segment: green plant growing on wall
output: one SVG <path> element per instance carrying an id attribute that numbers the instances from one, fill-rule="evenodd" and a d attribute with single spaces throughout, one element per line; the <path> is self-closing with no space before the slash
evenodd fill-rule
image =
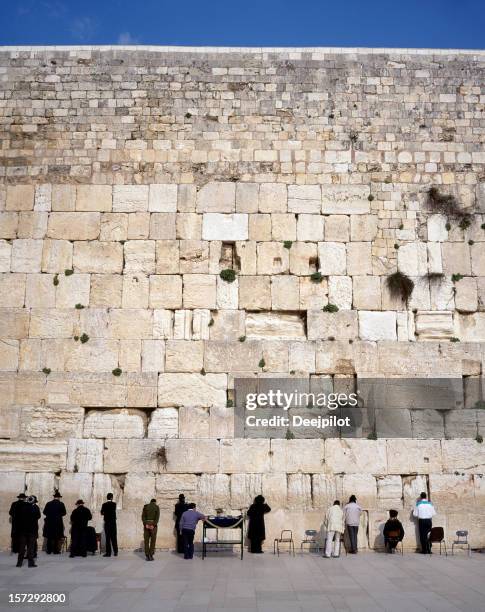
<path id="1" fill-rule="evenodd" d="M 458 224 L 460 228 L 464 231 L 470 227 L 471 223 L 471 216 L 467 214 L 463 216 L 462 216 Z"/>
<path id="2" fill-rule="evenodd" d="M 203 376 L 207 375 L 206 374 L 205 368 L 201 368 L 200 373 Z"/>
<path id="3" fill-rule="evenodd" d="M 80 340 L 83 344 L 88 342 L 89 338 L 89 336 L 85 333 L 84 333 L 80 336 Z"/>
<path id="4" fill-rule="evenodd" d="M 339 310 L 338 306 L 334 304 L 330 303 L 328 303 L 321 309 L 325 312 L 332 313 L 338 312 Z"/>
<path id="5" fill-rule="evenodd" d="M 264 368 L 266 364 L 264 358 L 261 358 L 261 359 L 258 364 L 258 367 L 263 368 Z"/>
<path id="6" fill-rule="evenodd" d="M 444 278 L 444 274 L 439 272 L 428 272 L 426 276 L 430 282 L 440 281 Z"/>
<path id="7" fill-rule="evenodd" d="M 79 336 L 75 335 L 73 338 L 75 342 L 79 341 Z"/>
<path id="8" fill-rule="evenodd" d="M 448 221 L 445 225 L 445 229 L 448 231 L 450 231 L 452 226 L 451 225 L 450 221 L 449 223 Z"/>
<path id="9" fill-rule="evenodd" d="M 64 274 L 65 272 L 65 276 L 69 276 L 73 274 L 74 274 L 74 270 L 72 269 L 65 269 Z"/>
<path id="10" fill-rule="evenodd" d="M 211 317 L 211 318 L 208 323 L 208 327 L 212 327 L 213 326 L 215 321 L 214 322 L 214 318 Z"/>
<path id="11" fill-rule="evenodd" d="M 292 431 L 288 428 L 285 435 L 285 439 L 289 440 L 294 439 L 295 439 L 295 436 Z"/>
<path id="12" fill-rule="evenodd" d="M 374 200 L 374 196 L 371 194 L 369 194 L 368 199 L 367 197 L 368 201 L 372 202 Z"/>
<path id="13" fill-rule="evenodd" d="M 239 337 L 239 341 L 241 342 L 245 342 L 246 338 L 246 337 L 247 336 L 243 335 Z"/>
<path id="14" fill-rule="evenodd" d="M 293 243 L 289 240 L 287 240 L 283 242 L 283 244 L 284 248 L 289 249 L 291 248 Z"/>
<path id="15" fill-rule="evenodd" d="M 234 403 L 233 405 L 233 400 L 231 399 L 227 399 L 226 403 L 226 407 L 231 408 L 229 407 L 233 407 Z"/>
<path id="16" fill-rule="evenodd" d="M 483 444 L 483 439 L 482 435 L 478 434 L 477 435 L 475 439 L 476 442 L 481 444 L 482 442 Z"/>
<path id="17" fill-rule="evenodd" d="M 59 278 L 58 274 L 55 274 L 53 280 L 53 284 L 54 286 L 58 286 L 59 284 Z"/>
<path id="18" fill-rule="evenodd" d="M 369 433 L 367 437 L 368 440 L 377 440 L 378 438 L 377 433 L 374 431 L 373 431 Z"/>
<path id="19" fill-rule="evenodd" d="M 323 277 L 321 273 L 319 272 L 315 272 L 310 275 L 310 277 L 311 281 L 315 283 L 321 283 L 323 279 Z"/>
<path id="20" fill-rule="evenodd" d="M 168 458 L 167 451 L 165 445 L 163 445 L 156 450 L 154 454 L 158 464 L 164 469 L 162 470 L 166 470 L 168 465 Z"/>
<path id="21" fill-rule="evenodd" d="M 463 275 L 459 273 L 454 273 L 456 274 L 452 274 L 451 279 L 454 283 L 458 282 L 465 277 Z"/>
<path id="22" fill-rule="evenodd" d="M 388 276 L 386 280 L 386 284 L 392 297 L 396 298 L 399 297 L 404 301 L 408 300 L 412 294 L 414 288 L 414 284 L 413 280 L 403 273 L 397 270 L 396 272 Z"/>
<path id="23" fill-rule="evenodd" d="M 236 278 L 236 274 L 235 270 L 231 269 L 225 269 L 220 272 L 220 278 L 226 282 L 230 283 L 234 282 Z"/>
<path id="24" fill-rule="evenodd" d="M 469 240 L 468 243 L 471 247 L 474 243 L 474 240 Z"/>
<path id="25" fill-rule="evenodd" d="M 118 367 L 112 370 L 112 374 L 117 377 L 121 376 L 122 372 L 122 369 Z"/>
<path id="26" fill-rule="evenodd" d="M 450 340 L 450 342 L 460 342 L 460 339 L 456 337 L 451 337 Z"/>
<path id="27" fill-rule="evenodd" d="M 42 371 L 45 375 L 49 375 L 51 373 L 51 369 L 50 368 L 44 367 L 42 370 Z"/>
<path id="28" fill-rule="evenodd" d="M 79 309 L 83 309 L 85 308 L 84 305 L 83 305 L 79 303 L 78 302 L 75 306 L 75 308 L 81 310 Z"/>

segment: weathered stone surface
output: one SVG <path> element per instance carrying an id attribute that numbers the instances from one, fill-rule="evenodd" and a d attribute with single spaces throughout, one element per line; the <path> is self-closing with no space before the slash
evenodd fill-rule
<path id="1" fill-rule="evenodd" d="M 109 185 L 77 185 L 76 202 L 76 211 L 95 211 L 110 212 L 112 209 L 112 187 Z"/>
<path id="2" fill-rule="evenodd" d="M 287 212 L 287 208 L 288 198 L 286 185 L 275 183 L 264 183 L 260 185 L 259 196 L 259 211 L 265 213 L 282 213 Z"/>
<path id="3" fill-rule="evenodd" d="M 357 315 L 356 311 L 340 311 L 335 313 L 313 310 L 307 312 L 307 331 L 309 340 L 328 339 L 348 340 L 356 338 L 358 334 Z"/>
<path id="4" fill-rule="evenodd" d="M 204 362 L 204 367 L 207 372 L 220 372 L 257 371 L 260 366 L 258 365 L 262 357 L 262 349 L 261 344 L 248 338 L 244 343 L 238 342 L 211 342 L 205 347 Z"/>
<path id="5" fill-rule="evenodd" d="M 321 205 L 321 189 L 319 185 L 290 185 L 288 188 L 288 211 L 295 213 L 312 213 L 316 214 L 320 213 Z"/>
<path id="6" fill-rule="evenodd" d="M 227 378 L 226 374 L 209 374 L 205 375 L 197 374 L 185 374 L 163 373 L 159 375 L 158 390 L 158 405 L 161 407 L 184 406 L 226 406 L 226 401 Z"/>
<path id="7" fill-rule="evenodd" d="M 216 277 L 213 275 L 189 274 L 185 274 L 183 278 L 183 304 L 184 308 L 216 308 Z"/>
<path id="8" fill-rule="evenodd" d="M 177 211 L 177 194 L 178 186 L 175 184 L 150 184 L 149 191 L 149 199 L 148 210 L 152 212 L 169 213 Z"/>
<path id="9" fill-rule="evenodd" d="M 229 241 L 244 240 L 248 240 L 248 215 L 239 213 L 233 214 L 207 213 L 203 215 L 202 236 L 203 240 L 225 240 Z"/>
<path id="10" fill-rule="evenodd" d="M 481 313 L 465 314 L 459 314 L 455 315 L 455 326 L 457 334 L 455 335 L 465 342 L 485 342 L 485 313 L 479 312 Z"/>
<path id="11" fill-rule="evenodd" d="M 473 439 L 463 440 L 442 440 L 441 444 L 442 450 L 443 472 L 449 474 L 457 471 L 469 474 L 483 474 L 485 467 L 485 458 L 482 445 Z"/>
<path id="12" fill-rule="evenodd" d="M 160 408 L 162 409 L 157 409 L 151 412 L 150 419 L 148 425 L 148 438 L 156 438 L 163 439 L 167 438 L 178 437 L 179 429 L 179 414 L 177 408 Z"/>
<path id="13" fill-rule="evenodd" d="M 145 436 L 146 424 L 146 415 L 139 411 L 122 410 L 89 411 L 86 416 L 84 423 L 83 438 L 141 438 Z"/>
<path id="14" fill-rule="evenodd" d="M 235 209 L 235 192 L 236 188 L 234 183 L 228 182 L 215 182 L 204 185 L 197 193 L 197 212 L 232 213 Z"/>
<path id="15" fill-rule="evenodd" d="M 341 310 L 350 310 L 352 306 L 352 279 L 347 276 L 330 276 L 328 280 L 328 299 L 329 303 L 335 305 Z"/>
<path id="16" fill-rule="evenodd" d="M 305 338 L 305 328 L 303 318 L 298 314 L 293 314 L 270 312 L 272 313 L 251 313 L 246 315 L 246 337 L 249 339 L 261 339 L 265 338 L 286 339 Z"/>
<path id="17" fill-rule="evenodd" d="M 63 441 L 71 437 L 77 438 L 82 437 L 84 414 L 84 409 L 79 406 L 75 406 L 59 404 L 51 405 L 29 406 L 23 406 L 21 410 L 20 431 L 20 435 L 28 439 L 50 439 Z"/>
<path id="18" fill-rule="evenodd" d="M 325 442 L 325 470 L 321 470 L 331 474 L 364 474 L 385 475 L 388 471 L 388 451 L 385 440 L 343 439 L 327 439 Z"/>
<path id="19" fill-rule="evenodd" d="M 47 235 L 48 238 L 67 240 L 95 240 L 99 237 L 100 231 L 101 217 L 99 212 L 54 212 L 49 215 Z"/>
<path id="20" fill-rule="evenodd" d="M 451 338 L 454 332 L 452 312 L 447 311 L 440 312 L 434 311 L 429 312 L 417 312 L 415 319 L 415 331 L 419 339 L 426 340 L 437 340 Z"/>
<path id="21" fill-rule="evenodd" d="M 359 337 L 363 340 L 377 341 L 380 340 L 396 340 L 396 314 L 393 312 L 383 312 L 359 311 Z"/>
<path id="22" fill-rule="evenodd" d="M 222 440 L 220 444 L 220 471 L 224 473 L 255 473 L 268 472 L 270 469 L 270 444 L 269 440 L 246 439 L 235 439 L 233 440 Z"/>
<path id="23" fill-rule="evenodd" d="M 333 242 L 324 242 L 318 244 L 319 271 L 324 275 L 339 275 L 346 274 L 346 269 L 347 265 L 346 258 L 346 248 L 345 244 Z"/>
<path id="24" fill-rule="evenodd" d="M 92 439 L 73 439 L 69 439 L 67 453 L 67 470 L 73 472 L 103 472 L 103 441 Z"/>
<path id="25" fill-rule="evenodd" d="M 138 212 L 148 210 L 148 198 L 149 188 L 145 185 L 115 185 L 113 188 L 113 212 Z"/>
<path id="26" fill-rule="evenodd" d="M 31 472 L 56 472 L 66 468 L 66 459 L 67 447 L 65 442 L 37 442 L 33 443 L 25 442 L 15 442 L 0 440 L 0 472 L 14 472 L 18 471 Z"/>
<path id="27" fill-rule="evenodd" d="M 441 473 L 441 446 L 439 440 L 405 440 L 402 444 L 397 444 L 390 440 L 387 442 L 388 474 L 420 474 Z"/>
<path id="28" fill-rule="evenodd" d="M 370 212 L 370 203 L 368 199 L 369 191 L 369 187 L 357 185 L 324 185 L 322 188 L 322 212 L 325 214 L 348 214 L 355 215 L 366 214 Z"/>

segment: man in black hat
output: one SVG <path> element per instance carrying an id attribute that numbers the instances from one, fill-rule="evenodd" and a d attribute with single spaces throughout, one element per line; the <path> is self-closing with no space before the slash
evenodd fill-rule
<path id="1" fill-rule="evenodd" d="M 18 533 L 18 527 L 17 514 L 19 509 L 22 504 L 26 503 L 26 497 L 25 493 L 20 493 L 17 497 L 17 501 L 14 501 L 11 505 L 9 512 L 10 519 L 11 525 L 11 550 L 13 554 L 18 554 L 19 550 Z"/>
<path id="2" fill-rule="evenodd" d="M 38 521 L 41 517 L 39 509 L 37 505 L 37 499 L 34 495 L 27 498 L 27 502 L 23 502 L 19 507 L 16 516 L 18 535 L 19 551 L 18 556 L 17 567 L 22 567 L 24 557 L 27 556 L 28 562 L 28 567 L 37 567 L 34 560 L 35 550 L 38 534 Z"/>
<path id="3" fill-rule="evenodd" d="M 104 520 L 104 526 L 106 546 L 106 551 L 103 557 L 111 557 L 111 549 L 112 547 L 114 556 L 118 555 L 117 533 L 116 510 L 116 502 L 113 501 L 113 493 L 108 493 L 106 502 L 102 504 L 101 510 Z"/>
<path id="4" fill-rule="evenodd" d="M 71 538 L 70 557 L 80 556 L 85 557 L 87 556 L 87 532 L 88 522 L 92 519 L 92 515 L 89 509 L 85 507 L 82 498 L 76 501 L 76 507 L 71 514 L 70 520 L 71 524 Z"/>
<path id="5" fill-rule="evenodd" d="M 61 551 L 61 544 L 64 537 L 64 529 L 63 518 L 66 514 L 66 509 L 64 503 L 60 501 L 62 497 L 58 490 L 55 490 L 52 500 L 47 503 L 44 509 L 43 513 L 45 517 L 43 535 L 46 539 L 46 550 L 47 554 L 59 554 Z"/>
<path id="6" fill-rule="evenodd" d="M 182 535 L 179 528 L 181 516 L 189 508 L 189 504 L 186 502 L 184 494 L 179 494 L 178 498 L 178 502 L 175 504 L 174 511 L 175 527 L 177 550 L 178 553 L 184 553 L 184 544 Z"/>

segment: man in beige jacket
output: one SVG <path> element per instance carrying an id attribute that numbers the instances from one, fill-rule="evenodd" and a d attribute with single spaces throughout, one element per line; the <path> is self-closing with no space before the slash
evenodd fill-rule
<path id="1" fill-rule="evenodd" d="M 326 532 L 325 552 L 323 556 L 328 558 L 332 557 L 339 557 L 340 553 L 340 542 L 341 536 L 344 532 L 344 517 L 343 512 L 340 506 L 340 502 L 336 500 L 333 505 L 328 510 L 325 518 L 324 525 Z"/>

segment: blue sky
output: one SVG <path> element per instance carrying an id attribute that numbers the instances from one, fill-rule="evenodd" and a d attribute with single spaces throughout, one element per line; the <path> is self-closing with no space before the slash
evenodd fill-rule
<path id="1" fill-rule="evenodd" d="M 466 48 L 485 49 L 485 0 L 339 0 L 242 0 L 236 2 L 229 0 L 137 0 L 0 0 L 0 45 L 105 44 L 199 45 L 240 46 L 353 46 L 386 47 Z"/>

